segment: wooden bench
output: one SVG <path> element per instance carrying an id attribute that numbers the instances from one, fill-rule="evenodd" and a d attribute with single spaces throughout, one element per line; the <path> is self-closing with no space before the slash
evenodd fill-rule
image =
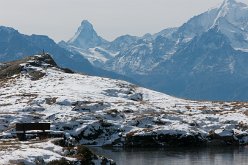
<path id="1" fill-rule="evenodd" d="M 16 123 L 16 131 L 17 137 L 20 141 L 24 141 L 27 140 L 26 135 L 27 134 L 37 134 L 40 139 L 44 139 L 48 137 L 49 132 L 46 130 L 50 130 L 50 123 Z M 35 132 L 33 131 L 36 130 Z"/>

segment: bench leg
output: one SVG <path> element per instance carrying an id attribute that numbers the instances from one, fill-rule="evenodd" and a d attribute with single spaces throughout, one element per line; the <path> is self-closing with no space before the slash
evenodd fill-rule
<path id="1" fill-rule="evenodd" d="M 19 140 L 20 141 L 26 141 L 27 140 L 26 135 L 25 133 L 19 133 L 18 132 L 17 137 Z"/>
<path id="2" fill-rule="evenodd" d="M 41 140 L 48 138 L 48 133 L 44 131 L 43 132 L 39 134 L 40 141 Z"/>

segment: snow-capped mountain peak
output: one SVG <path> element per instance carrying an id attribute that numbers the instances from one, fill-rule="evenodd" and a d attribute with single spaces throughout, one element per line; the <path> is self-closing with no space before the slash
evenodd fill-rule
<path id="1" fill-rule="evenodd" d="M 74 46 L 84 49 L 92 48 L 96 46 L 100 45 L 106 42 L 106 40 L 105 40 L 99 36 L 98 35 L 94 29 L 93 25 L 88 21 L 87 20 L 83 20 L 81 23 L 81 24 L 76 33 L 67 43 Z"/>

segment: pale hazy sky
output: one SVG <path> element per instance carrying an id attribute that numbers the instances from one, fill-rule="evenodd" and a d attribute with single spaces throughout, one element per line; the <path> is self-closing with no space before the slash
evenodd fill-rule
<path id="1" fill-rule="evenodd" d="M 73 36 L 82 20 L 87 19 L 93 24 L 98 34 L 108 40 L 112 40 L 118 36 L 125 34 L 128 34 L 141 36 L 147 33 L 155 33 L 168 27 L 174 27 L 179 26 L 193 16 L 221 4 L 223 0 L 0 0 L 0 25 L 9 26 L 19 30 L 21 33 L 30 34 L 41 34 L 48 35 L 56 41 L 67 40 Z M 248 0 L 237 0 L 240 1 L 248 4 Z"/>

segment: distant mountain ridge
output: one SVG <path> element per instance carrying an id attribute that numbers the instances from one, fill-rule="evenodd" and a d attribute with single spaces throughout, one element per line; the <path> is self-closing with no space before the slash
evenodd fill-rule
<path id="1" fill-rule="evenodd" d="M 153 35 L 147 34 L 142 37 L 130 36 L 122 36 L 111 42 L 106 42 L 102 44 L 97 43 L 95 47 L 91 47 L 87 49 L 73 45 L 68 41 L 65 48 L 80 52 L 85 57 L 95 66 L 119 73 L 130 77 L 137 80 L 143 86 L 173 95 L 192 99 L 223 100 L 237 100 L 248 101 L 248 93 L 243 89 L 247 89 L 245 82 L 247 79 L 247 72 L 248 68 L 245 64 L 248 56 L 248 8 L 246 4 L 232 0 L 224 0 L 222 4 L 218 7 L 214 8 L 192 18 L 181 26 L 176 28 L 169 28 Z M 103 52 L 94 50 L 104 50 Z"/>

